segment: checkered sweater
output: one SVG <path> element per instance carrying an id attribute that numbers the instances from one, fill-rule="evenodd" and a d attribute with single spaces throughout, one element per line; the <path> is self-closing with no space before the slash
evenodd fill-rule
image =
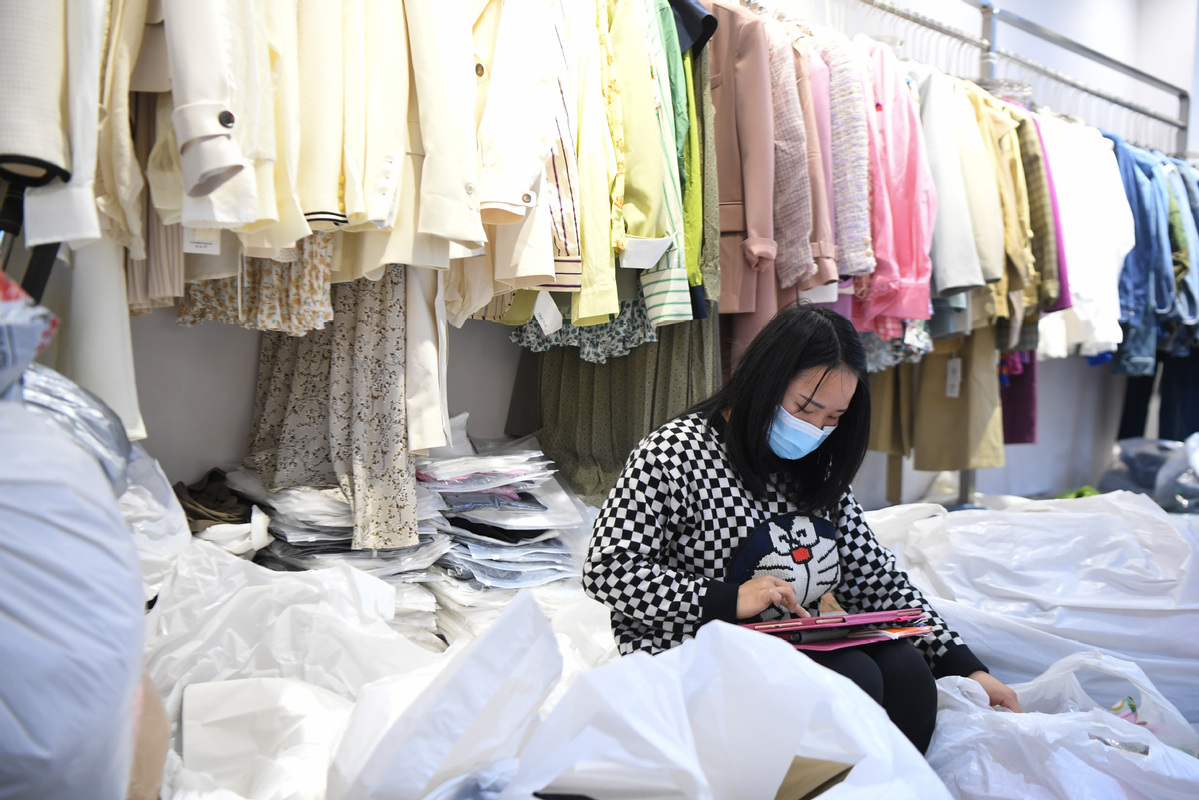
<path id="1" fill-rule="evenodd" d="M 678 645 L 710 619 L 735 622 L 737 587 L 757 574 L 773 574 L 793 582 L 800 604 L 816 614 L 820 597 L 829 590 L 848 613 L 922 606 L 929 612 L 933 633 L 915 640 L 936 675 L 966 675 L 984 667 L 896 567 L 894 556 L 876 540 L 852 494 L 847 491 L 831 519 L 798 514 L 794 505 L 772 486 L 764 498 L 750 494 L 726 457 L 722 433 L 694 414 L 672 420 L 644 439 L 631 454 L 594 527 L 582 581 L 588 593 L 611 608 L 614 633 L 622 655 L 641 650 L 655 653 Z"/>

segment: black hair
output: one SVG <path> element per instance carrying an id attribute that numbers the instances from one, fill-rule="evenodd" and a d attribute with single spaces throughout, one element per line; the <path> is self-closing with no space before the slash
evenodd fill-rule
<path id="1" fill-rule="evenodd" d="M 761 498 L 770 483 L 789 496 L 801 512 L 833 514 L 865 456 L 869 437 L 870 402 L 865 350 L 857 333 L 848 319 L 829 309 L 814 307 L 806 302 L 781 309 L 754 338 L 736 364 L 729 381 L 718 392 L 692 409 L 702 415 L 708 424 L 723 429 L 728 457 L 748 490 Z M 833 369 L 845 368 L 858 377 L 856 391 L 835 430 L 821 446 L 804 458 L 786 461 L 775 454 L 769 444 L 770 427 L 790 383 L 803 372 L 823 368 L 822 382 Z"/>

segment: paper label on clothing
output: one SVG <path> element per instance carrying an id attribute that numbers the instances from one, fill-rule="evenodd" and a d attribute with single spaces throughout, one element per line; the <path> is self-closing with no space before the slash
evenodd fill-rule
<path id="1" fill-rule="evenodd" d="M 214 255 L 220 255 L 220 229 L 214 228 L 195 228 L 183 227 L 183 253 Z"/>
<path id="2" fill-rule="evenodd" d="M 908 347 L 915 349 L 920 347 L 920 331 L 918 325 L 913 321 L 909 321 L 905 327 L 905 333 L 903 339 L 904 344 Z"/>
<path id="3" fill-rule="evenodd" d="M 643 270 L 649 269 L 655 266 L 674 243 L 673 237 L 667 237 L 656 239 L 626 236 L 626 249 L 620 260 L 620 264 L 624 268 Z"/>
<path id="4" fill-rule="evenodd" d="M 959 356 L 948 359 L 946 366 L 946 397 L 954 399 L 959 398 L 962 379 L 962 360 Z"/>
<path id="5" fill-rule="evenodd" d="M 542 329 L 544 334 L 549 336 L 561 329 L 563 324 L 563 316 L 548 291 L 540 291 L 534 304 L 533 315 Z"/>

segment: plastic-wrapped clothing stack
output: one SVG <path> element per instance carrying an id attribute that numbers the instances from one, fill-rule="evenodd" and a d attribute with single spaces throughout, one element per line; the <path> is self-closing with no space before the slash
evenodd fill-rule
<path id="1" fill-rule="evenodd" d="M 544 587 L 539 595 L 551 608 L 557 603 L 550 598 L 567 596 L 578 589 L 581 553 L 585 546 L 594 512 L 581 504 L 555 479 L 553 465 L 530 439 L 481 455 L 419 459 L 417 465 L 420 492 L 425 498 L 422 523 L 450 537 L 452 544 L 434 566 L 425 585 L 438 600 L 438 628 L 448 642 L 472 638 L 490 626 L 521 588 Z"/>
<path id="2" fill-rule="evenodd" d="M 418 479 L 416 495 L 417 543 L 407 547 L 384 549 L 352 549 L 354 515 L 340 489 L 295 488 L 269 491 L 254 472 L 242 468 L 223 476 L 229 490 L 254 504 L 254 513 L 270 536 L 263 541 L 238 540 L 235 547 L 202 531 L 196 534 L 272 569 L 286 571 L 323 569 L 345 564 L 379 578 L 395 587 L 395 613 L 388 623 L 413 641 L 438 651 L 456 640 L 473 638 L 491 625 L 520 589 L 562 583 L 566 589 L 547 588 L 543 594 L 548 608 L 577 591 L 581 557 L 595 510 L 584 506 L 554 478 L 554 467 L 532 440 L 513 443 L 485 455 L 424 457 L 414 462 Z"/>

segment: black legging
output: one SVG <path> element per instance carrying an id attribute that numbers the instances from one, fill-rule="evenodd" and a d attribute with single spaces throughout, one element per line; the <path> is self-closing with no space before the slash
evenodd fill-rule
<path id="1" fill-rule="evenodd" d="M 935 680 L 921 653 L 909 641 L 897 640 L 825 652 L 803 651 L 814 661 L 850 679 L 882 706 L 892 721 L 922 754 L 926 752 L 935 726 L 937 703 Z"/>

